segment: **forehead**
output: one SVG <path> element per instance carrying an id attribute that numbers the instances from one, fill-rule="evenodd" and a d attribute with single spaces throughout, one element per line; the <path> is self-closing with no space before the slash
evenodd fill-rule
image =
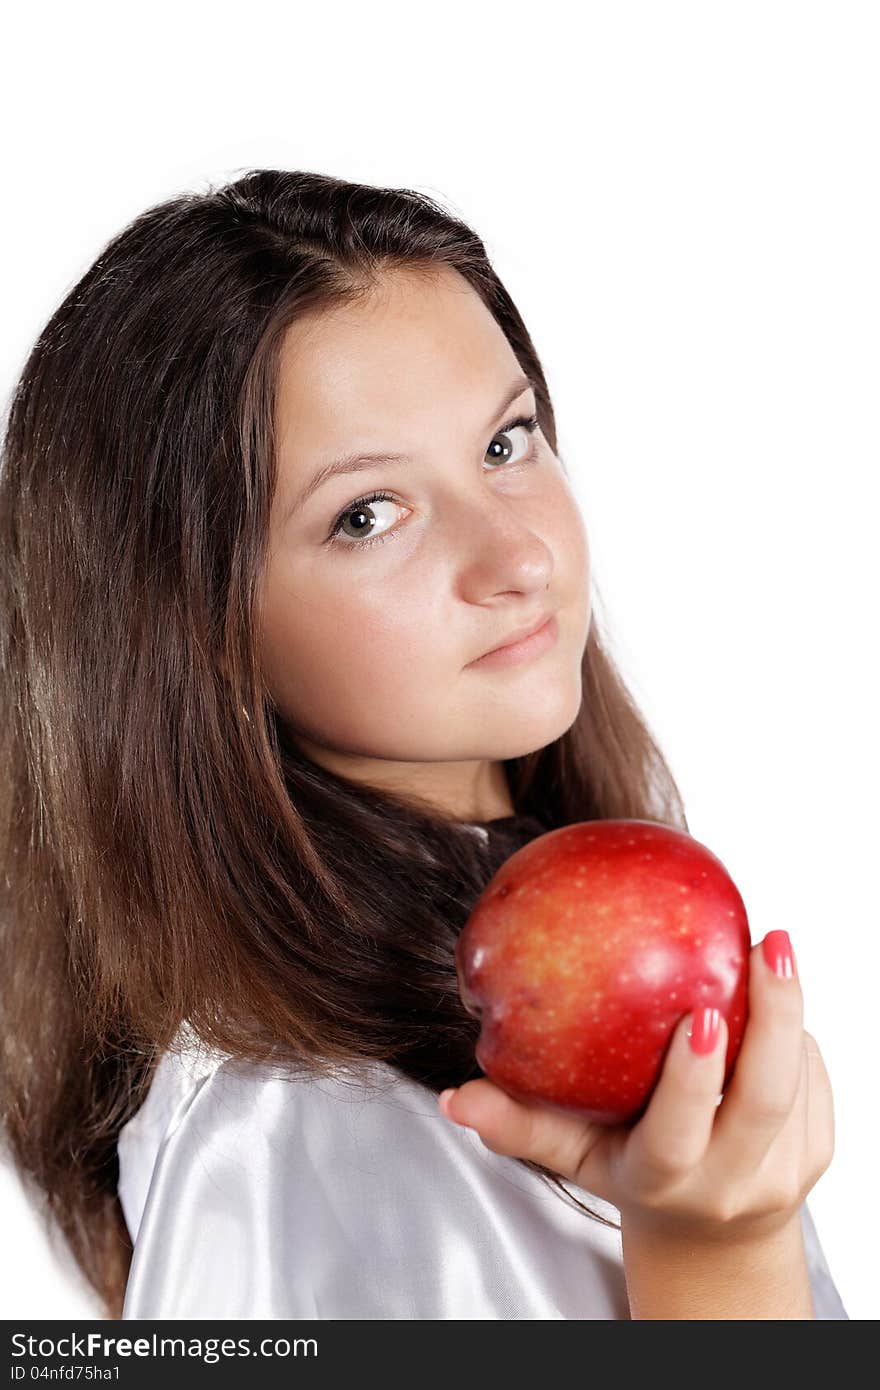
<path id="1" fill-rule="evenodd" d="M 380 433 L 382 425 L 415 428 L 428 423 L 440 403 L 445 411 L 453 399 L 479 413 L 516 373 L 518 362 L 498 323 L 465 278 L 448 267 L 390 271 L 357 302 L 311 314 L 292 325 L 286 334 L 280 357 L 277 408 L 278 446 L 308 460 L 320 452 L 367 445 L 364 432 L 373 420 Z M 377 447 L 412 448 L 416 438 L 388 437 L 387 430 L 373 441 Z"/>

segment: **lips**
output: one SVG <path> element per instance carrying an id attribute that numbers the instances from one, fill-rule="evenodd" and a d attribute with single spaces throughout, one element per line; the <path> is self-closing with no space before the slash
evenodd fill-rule
<path id="1" fill-rule="evenodd" d="M 551 616 L 551 611 L 546 611 L 527 627 L 518 629 L 510 634 L 498 645 L 483 652 L 480 656 L 485 656 L 493 652 L 514 644 L 531 636 L 542 628 L 548 621 Z"/>

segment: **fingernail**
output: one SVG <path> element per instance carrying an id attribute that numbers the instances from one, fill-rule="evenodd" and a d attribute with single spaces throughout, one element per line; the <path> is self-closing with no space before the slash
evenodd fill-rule
<path id="1" fill-rule="evenodd" d="M 688 1033 L 691 1048 L 697 1055 L 708 1055 L 713 1051 L 717 1042 L 720 1030 L 720 1012 L 718 1008 L 707 1006 L 701 1006 L 694 1011 Z"/>
<path id="2" fill-rule="evenodd" d="M 440 1093 L 438 1100 L 442 1112 L 447 1118 L 452 1119 L 448 1114 L 447 1106 L 450 1099 L 456 1092 L 456 1088 L 447 1088 Z"/>
<path id="3" fill-rule="evenodd" d="M 465 1132 L 471 1134 L 480 1139 L 479 1132 L 472 1127 L 457 1119 L 448 1113 L 448 1105 L 451 1097 L 455 1095 L 458 1088 L 448 1088 L 440 1093 L 438 1100 L 441 1111 L 445 1118 Z"/>
<path id="4" fill-rule="evenodd" d="M 768 965 L 779 978 L 789 979 L 793 978 L 795 972 L 794 955 L 789 935 L 785 930 L 776 930 L 767 934 L 762 942 L 764 958 Z"/>

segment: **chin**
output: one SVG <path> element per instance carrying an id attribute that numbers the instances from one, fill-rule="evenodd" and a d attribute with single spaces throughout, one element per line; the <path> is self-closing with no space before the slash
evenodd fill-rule
<path id="1" fill-rule="evenodd" d="M 527 756 L 548 746 L 567 733 L 577 719 L 582 702 L 579 690 L 576 698 L 566 702 L 565 708 L 552 718 L 546 711 L 524 716 L 522 710 L 511 710 L 508 714 L 495 706 L 492 711 L 492 729 L 481 748 L 480 756 L 495 761 L 504 761 Z"/>

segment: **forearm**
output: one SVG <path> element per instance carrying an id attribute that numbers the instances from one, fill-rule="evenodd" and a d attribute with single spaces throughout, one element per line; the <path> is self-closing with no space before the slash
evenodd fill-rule
<path id="1" fill-rule="evenodd" d="M 779 1320 L 815 1318 L 799 1214 L 781 1230 L 758 1241 L 719 1240 L 707 1243 L 671 1239 L 621 1217 L 624 1263 L 631 1318 L 645 1320 Z"/>

